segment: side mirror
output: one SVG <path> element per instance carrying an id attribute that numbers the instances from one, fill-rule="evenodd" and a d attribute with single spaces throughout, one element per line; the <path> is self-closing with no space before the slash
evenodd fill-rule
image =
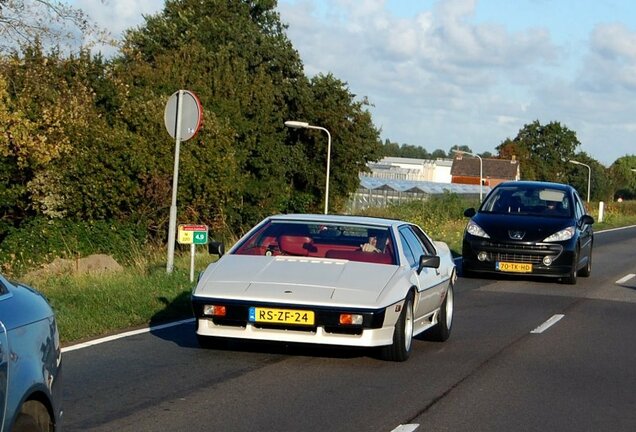
<path id="1" fill-rule="evenodd" d="M 593 217 L 589 215 L 585 214 L 587 215 L 582 216 L 580 220 L 580 222 L 581 226 L 586 225 L 590 225 L 594 223 L 595 222 Z"/>
<path id="2" fill-rule="evenodd" d="M 211 254 L 215 254 L 219 256 L 219 258 L 223 256 L 225 252 L 224 242 L 209 242 L 208 245 L 208 252 Z"/>
<path id="3" fill-rule="evenodd" d="M 419 261 L 417 273 L 420 274 L 424 268 L 433 268 L 437 269 L 440 265 L 440 257 L 435 255 L 436 256 L 428 255 L 421 255 Z"/>
<path id="4" fill-rule="evenodd" d="M 469 208 L 464 211 L 464 216 L 467 217 L 474 217 L 472 216 L 476 215 L 476 210 L 473 208 Z"/>

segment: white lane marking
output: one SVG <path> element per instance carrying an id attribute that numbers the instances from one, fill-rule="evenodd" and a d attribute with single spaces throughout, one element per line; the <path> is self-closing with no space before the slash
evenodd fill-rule
<path id="1" fill-rule="evenodd" d="M 141 329 L 129 331 L 122 333 L 101 338 L 61 348 L 62 353 L 81 349 L 124 338 L 136 335 L 181 325 L 187 323 L 194 322 L 194 318 L 178 321 Z"/>
<path id="2" fill-rule="evenodd" d="M 627 275 L 620 279 L 615 282 L 616 284 L 620 284 L 619 285 L 624 283 L 635 277 L 636 277 L 636 274 L 627 274 Z"/>
<path id="3" fill-rule="evenodd" d="M 565 316 L 562 314 L 556 314 L 553 316 L 545 322 L 538 327 L 531 331 L 531 333 L 535 334 L 539 334 L 543 332 L 555 324 L 563 318 Z"/>
<path id="4" fill-rule="evenodd" d="M 616 231 L 634 228 L 636 227 L 636 225 L 632 225 L 630 226 L 629 226 L 614 228 L 597 231 L 594 232 L 595 236 L 597 234 L 601 234 L 603 233 Z"/>
<path id="5" fill-rule="evenodd" d="M 392 432 L 411 432 L 416 430 L 420 425 L 418 424 L 407 424 L 405 425 L 400 425 L 396 428 L 391 431 Z"/>

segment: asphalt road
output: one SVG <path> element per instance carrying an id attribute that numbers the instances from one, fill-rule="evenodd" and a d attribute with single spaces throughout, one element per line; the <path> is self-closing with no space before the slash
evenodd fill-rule
<path id="1" fill-rule="evenodd" d="M 459 279 L 456 290 L 455 319 L 452 336 L 445 344 L 416 339 L 412 356 L 405 364 L 381 361 L 373 351 L 332 348 L 244 343 L 231 343 L 224 350 L 204 350 L 197 347 L 192 322 L 64 353 L 65 397 L 64 430 L 69 431 L 380 431 L 635 431 L 636 422 L 636 277 L 617 283 L 627 275 L 636 273 L 636 228 L 596 234 L 592 277 L 579 279 L 577 286 L 562 285 L 551 280 L 498 278 L 494 279 Z M 563 317 L 541 333 L 531 333 L 555 315 Z"/>

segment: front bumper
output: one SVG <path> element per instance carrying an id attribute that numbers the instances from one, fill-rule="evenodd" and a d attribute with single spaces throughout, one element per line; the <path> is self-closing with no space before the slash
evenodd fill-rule
<path id="1" fill-rule="evenodd" d="M 463 270 L 469 272 L 475 272 L 520 275 L 534 275 L 550 277 L 562 277 L 570 275 L 574 263 L 575 251 L 575 243 L 571 241 L 555 243 L 505 242 L 497 242 L 472 236 L 466 236 L 463 241 L 462 252 Z M 502 271 L 497 268 L 497 262 L 532 264 L 532 271 L 523 273 L 518 272 Z M 552 262 L 548 265 L 544 264 L 544 257 L 549 257 Z M 480 252 L 486 258 L 482 260 L 478 259 Z"/>
<path id="2" fill-rule="evenodd" d="M 357 309 L 318 307 L 303 305 L 277 304 L 193 297 L 192 304 L 197 323 L 196 333 L 201 336 L 219 337 L 241 339 L 334 345 L 358 347 L 372 347 L 392 344 L 395 324 L 399 316 L 399 308 L 394 305 L 385 308 L 373 309 Z M 298 326 L 282 324 L 268 324 L 252 322 L 248 319 L 250 307 L 311 310 L 315 313 L 315 323 L 311 326 Z M 204 304 L 225 305 L 227 313 L 224 318 L 203 315 Z M 363 323 L 359 325 L 339 325 L 339 317 L 341 313 L 363 314 Z"/>

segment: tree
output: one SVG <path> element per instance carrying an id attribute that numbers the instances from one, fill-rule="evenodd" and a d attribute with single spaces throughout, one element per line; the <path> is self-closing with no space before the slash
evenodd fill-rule
<path id="1" fill-rule="evenodd" d="M 445 151 L 440 149 L 437 149 L 431 153 L 431 159 L 443 159 L 447 157 L 447 155 Z"/>
<path id="2" fill-rule="evenodd" d="M 74 7 L 63 1 L 47 0 L 0 0 L 0 47 L 0 51 L 14 51 L 23 46 L 32 46 L 38 42 L 51 47 L 63 45 L 78 48 L 77 41 L 87 37 L 103 42 L 111 42 L 106 31 L 98 28 L 82 10 Z M 77 31 L 82 35 L 78 39 Z"/>
<path id="3" fill-rule="evenodd" d="M 584 201 L 587 197 L 588 175 L 591 180 L 590 185 L 590 198 L 592 201 L 611 200 L 613 193 L 613 183 L 610 175 L 608 175 L 608 169 L 584 152 L 580 152 L 572 156 L 572 159 L 590 166 L 590 171 L 584 166 L 569 164 L 569 169 L 563 181 L 575 187 Z"/>
<path id="4" fill-rule="evenodd" d="M 312 123 L 326 128 L 332 135 L 332 143 L 330 181 L 330 207 L 332 211 L 344 208 L 350 193 L 355 191 L 359 185 L 358 173 L 366 170 L 367 161 L 379 160 L 382 154 L 379 132 L 372 123 L 371 115 L 367 109 L 369 103 L 365 98 L 358 102 L 345 83 L 330 74 L 324 75 L 320 74 L 310 80 L 311 101 L 308 105 L 309 108 L 301 118 L 310 119 Z M 304 130 L 294 133 L 292 145 L 302 148 L 301 158 L 307 162 L 297 159 L 295 163 L 305 167 L 292 173 L 293 183 L 293 190 L 304 191 L 311 191 L 321 205 L 324 196 L 326 168 L 326 134 L 317 132 L 309 134 Z"/>
<path id="5" fill-rule="evenodd" d="M 636 155 L 625 155 L 614 162 L 610 168 L 610 171 L 614 186 L 615 191 L 611 198 L 616 199 L 620 198 L 632 200 L 636 198 L 636 172 L 631 170 L 636 170 Z"/>
<path id="6" fill-rule="evenodd" d="M 182 147 L 182 175 L 179 181 L 179 213 L 209 224 L 217 230 L 225 228 L 238 232 L 249 227 L 266 215 L 286 211 L 317 211 L 322 208 L 325 168 L 324 137 L 309 131 L 292 131 L 284 127 L 285 120 L 302 120 L 328 128 L 333 134 L 332 170 L 334 206 L 340 206 L 347 194 L 357 187 L 357 175 L 369 158 L 380 158 L 377 133 L 366 110 L 367 101 L 356 101 L 343 83 L 330 75 L 316 77 L 310 81 L 304 75 L 300 58 L 288 39 L 272 0 L 169 0 L 160 14 L 146 18 L 146 25 L 126 33 L 122 56 L 115 60 L 115 75 L 126 91 L 117 108 L 130 131 L 143 138 L 137 144 L 154 150 L 152 175 L 162 184 L 172 176 L 173 144 L 162 129 L 154 126 L 169 95 L 179 88 L 191 89 L 198 95 L 204 108 L 204 127 L 196 138 Z M 170 204 L 168 194 L 163 206 Z"/>
<path id="7" fill-rule="evenodd" d="M 546 125 L 541 125 L 538 120 L 524 126 L 513 140 L 507 139 L 496 148 L 500 158 L 509 159 L 514 155 L 520 161 L 521 175 L 523 179 L 531 180 L 563 182 L 566 178 L 566 174 L 569 170 L 568 160 L 572 158 L 577 148 L 580 144 L 574 132 L 557 122 L 552 122 Z"/>
<path id="8" fill-rule="evenodd" d="M 4 208 L 0 216 L 8 225 L 17 225 L 28 215 L 43 214 L 55 217 L 62 216 L 64 207 L 58 186 L 59 174 L 52 168 L 57 160 L 68 156 L 72 149 L 72 142 L 67 133 L 68 125 L 75 124 L 80 131 L 88 125 L 86 114 L 92 105 L 90 90 L 80 83 L 65 80 L 61 66 L 63 61 L 56 52 L 47 57 L 43 54 L 40 45 L 26 50 L 22 59 L 14 55 L 1 61 L 0 68 L 6 81 L 0 81 L 0 123 L 5 127 L 0 137 L 0 157 L 8 175 L 4 182 L 3 190 L 11 199 L 3 200 Z"/>
<path id="9" fill-rule="evenodd" d="M 460 146 L 458 145 L 454 145 L 449 149 L 448 156 L 448 157 L 453 158 L 455 155 L 454 149 L 462 152 L 470 153 L 473 153 L 469 146 L 465 145 Z"/>

